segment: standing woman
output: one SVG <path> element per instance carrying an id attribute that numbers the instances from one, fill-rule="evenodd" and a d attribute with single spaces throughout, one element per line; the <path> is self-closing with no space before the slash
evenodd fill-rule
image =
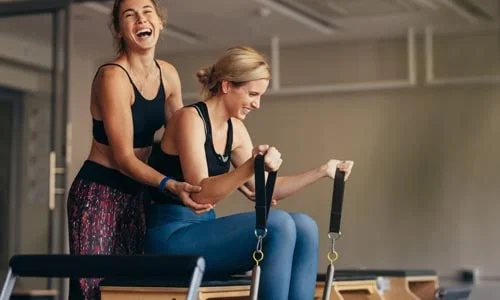
<path id="1" fill-rule="evenodd" d="M 112 12 L 112 27 L 119 54 L 112 62 L 99 67 L 92 84 L 90 109 L 93 120 L 93 140 L 88 158 L 84 163 L 71 186 L 68 197 L 68 217 L 70 254 L 97 254 L 101 255 L 122 254 L 129 255 L 143 253 L 145 234 L 145 219 L 142 192 L 146 184 L 162 192 L 167 191 L 177 195 L 184 204 L 199 213 L 212 209 L 211 205 L 195 203 L 190 197 L 190 193 L 197 192 L 201 188 L 173 180 L 145 164 L 151 151 L 154 133 L 169 120 L 173 113 L 183 107 L 180 81 L 176 69 L 169 63 L 155 59 L 155 48 L 160 34 L 165 24 L 159 8 L 155 0 L 115 0 Z M 99 299 L 99 279 L 82 279 L 70 281 L 70 299 Z"/>

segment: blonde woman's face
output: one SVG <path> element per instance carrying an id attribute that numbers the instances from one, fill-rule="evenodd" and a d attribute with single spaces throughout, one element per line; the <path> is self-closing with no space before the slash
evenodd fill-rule
<path id="1" fill-rule="evenodd" d="M 269 84 L 269 80 L 265 79 L 250 81 L 238 87 L 233 85 L 229 83 L 227 91 L 229 111 L 232 116 L 241 120 L 244 120 L 249 113 L 254 110 L 260 108 L 260 103 L 262 95 L 266 92 Z"/>

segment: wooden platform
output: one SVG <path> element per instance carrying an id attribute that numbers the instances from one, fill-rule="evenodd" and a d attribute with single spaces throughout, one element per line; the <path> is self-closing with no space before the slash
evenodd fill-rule
<path id="1" fill-rule="evenodd" d="M 333 283 L 329 300 L 384 300 L 384 299 L 377 290 L 376 280 L 376 276 L 336 276 L 335 280 Z M 321 300 L 323 295 L 325 284 L 324 276 L 319 275 L 316 286 L 315 300 Z"/>
<path id="2" fill-rule="evenodd" d="M 384 277 L 389 280 L 391 285 L 390 289 L 384 292 L 384 296 L 386 300 L 435 300 L 435 292 L 438 287 L 438 280 L 437 276 L 409 276 L 407 277 Z"/>
<path id="3" fill-rule="evenodd" d="M 439 286 L 438 281 L 438 277 L 434 271 L 428 270 L 339 270 L 338 273 L 344 276 L 367 275 L 377 276 L 389 281 L 389 289 L 385 290 L 382 294 L 385 300 L 434 300 L 436 291 Z"/>
<path id="4" fill-rule="evenodd" d="M 102 281 L 101 288 L 101 300 L 151 300 L 155 299 L 170 300 L 185 300 L 188 292 L 188 282 L 166 282 L 160 279 L 147 279 L 124 281 L 119 279 Z M 207 280 L 202 283 L 198 291 L 198 300 L 219 299 L 231 300 L 234 299 L 248 299 L 250 294 L 250 280 L 245 277 L 231 277 L 231 278 L 215 280 Z"/>
<path id="5" fill-rule="evenodd" d="M 111 284 L 105 284 L 101 286 L 101 300 L 154 300 L 158 299 L 167 300 L 185 300 L 188 289 L 184 287 L 169 287 L 161 286 L 161 282 L 148 283 L 144 282 L 140 283 L 135 283 L 123 286 L 128 283 L 120 283 L 120 286 Z M 331 300 L 384 300 L 378 292 L 374 275 L 370 277 L 366 276 L 362 277 L 358 276 L 349 278 L 337 278 L 332 288 Z M 222 299 L 226 300 L 249 299 L 250 289 L 249 283 L 240 285 L 224 285 L 224 281 L 220 281 L 215 286 L 210 286 L 210 283 L 204 283 L 198 292 L 198 300 L 213 300 Z M 321 299 L 324 288 L 324 282 L 318 281 L 315 292 L 315 299 Z"/>
<path id="6" fill-rule="evenodd" d="M 186 288 L 158 287 L 121 287 L 105 286 L 101 288 L 101 300 L 156 300 L 160 299 L 165 300 L 185 300 L 188 289 Z M 198 292 L 198 300 L 219 299 L 231 300 L 234 299 L 248 299 L 250 292 L 249 286 L 220 286 L 216 287 L 201 287 Z"/>

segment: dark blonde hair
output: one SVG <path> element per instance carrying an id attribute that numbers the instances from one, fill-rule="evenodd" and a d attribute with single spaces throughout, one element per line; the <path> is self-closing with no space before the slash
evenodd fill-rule
<path id="1" fill-rule="evenodd" d="M 110 25 L 112 32 L 114 40 L 114 44 L 117 54 L 123 54 L 126 50 L 126 46 L 125 42 L 123 38 L 119 37 L 120 23 L 120 6 L 124 0 L 115 0 L 113 6 L 111 14 L 111 21 Z M 164 25 L 166 24 L 167 18 L 167 13 L 166 9 L 161 9 L 158 4 L 156 0 L 150 0 L 157 14 Z"/>
<path id="2" fill-rule="evenodd" d="M 220 91 L 222 80 L 230 81 L 234 86 L 240 86 L 250 81 L 265 79 L 271 80 L 270 67 L 263 55 L 251 47 L 245 46 L 237 46 L 227 49 L 225 52 L 213 65 L 202 68 L 196 72 L 197 79 L 202 85 L 201 95 L 203 99 L 207 99 L 213 97 Z"/>

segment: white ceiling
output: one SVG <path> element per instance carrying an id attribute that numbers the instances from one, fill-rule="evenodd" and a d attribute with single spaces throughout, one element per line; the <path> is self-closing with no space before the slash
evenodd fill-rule
<path id="1" fill-rule="evenodd" d="M 167 34 L 160 43 L 159 51 L 164 52 L 194 51 L 204 49 L 217 48 L 242 43 L 256 46 L 269 44 L 273 36 L 279 37 L 281 45 L 292 45 L 308 43 L 319 43 L 337 40 L 350 40 L 387 38 L 405 34 L 409 27 L 415 27 L 417 31 L 421 31 L 428 25 L 432 25 L 437 33 L 453 33 L 498 30 L 499 0 L 164 0 L 160 2 L 168 8 L 169 16 L 167 28 L 171 27 L 197 37 L 199 41 L 195 43 L 176 37 L 174 33 Z M 100 3 L 79 3 L 73 5 L 73 20 L 74 38 L 80 50 L 97 57 L 108 57 L 111 53 L 111 36 L 107 25 L 109 18 L 106 12 L 114 1 L 104 1 Z M 47 16 L 30 16 L 0 19 L 0 32 L 45 42 L 50 42 L 51 30 L 51 18 Z M 320 31 L 316 25 L 310 26 L 318 20 L 327 26 Z M 283 10 L 283 6 L 292 9 Z M 491 19 L 482 15 L 490 15 Z M 330 29 L 332 33 L 324 32 Z"/>

